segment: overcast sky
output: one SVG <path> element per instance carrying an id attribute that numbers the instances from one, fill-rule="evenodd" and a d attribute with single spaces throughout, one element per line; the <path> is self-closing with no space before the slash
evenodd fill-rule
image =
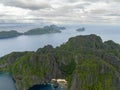
<path id="1" fill-rule="evenodd" d="M 0 22 L 11 23 L 17 22 L 24 23 L 37 23 L 41 22 L 46 23 L 63 24 L 72 23 L 104 23 L 115 24 L 119 24 L 120 22 L 120 0 L 0 0 Z"/>

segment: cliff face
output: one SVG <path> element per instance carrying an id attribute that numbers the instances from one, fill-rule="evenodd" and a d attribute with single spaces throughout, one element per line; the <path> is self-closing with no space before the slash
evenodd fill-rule
<path id="1" fill-rule="evenodd" d="M 112 41 L 108 41 L 104 43 L 102 41 L 100 37 L 95 35 L 89 35 L 85 36 L 79 36 L 72 38 L 70 38 L 68 42 L 64 44 L 59 47 L 55 48 L 49 45 L 39 49 L 35 52 L 21 52 L 12 53 L 1 58 L 0 61 L 0 70 L 2 71 L 6 71 L 11 72 L 16 81 L 17 86 L 18 90 L 25 90 L 34 85 L 46 82 L 50 82 L 52 80 L 50 79 L 58 78 L 62 78 L 67 80 L 68 82 L 68 90 L 120 90 L 120 45 L 115 43 Z"/>

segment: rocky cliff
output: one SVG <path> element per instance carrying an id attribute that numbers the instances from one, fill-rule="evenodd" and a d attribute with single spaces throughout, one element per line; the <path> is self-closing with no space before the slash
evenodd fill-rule
<path id="1" fill-rule="evenodd" d="M 88 35 L 84 36 L 78 36 L 71 38 L 64 44 L 59 47 L 54 48 L 50 45 L 44 47 L 39 49 L 35 52 L 15 52 L 5 56 L 0 59 L 0 70 L 3 71 L 7 71 L 11 73 L 16 81 L 17 86 L 18 90 L 25 90 L 34 85 L 39 84 L 50 82 L 53 79 L 61 78 L 62 79 L 66 79 L 68 83 L 67 90 L 120 90 L 120 45 L 115 43 L 114 42 L 110 40 L 111 41 L 102 42 L 102 40 L 99 36 L 93 35 Z"/>

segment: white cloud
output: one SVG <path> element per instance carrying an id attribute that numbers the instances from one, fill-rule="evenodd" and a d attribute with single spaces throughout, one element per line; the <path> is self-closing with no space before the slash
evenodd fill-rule
<path id="1" fill-rule="evenodd" d="M 40 9 L 50 8 L 51 7 L 48 0 L 28 0 L 30 1 L 26 0 L 1 0 L 0 2 L 4 4 L 5 5 L 18 7 L 22 8 L 35 10 Z"/>
<path id="2" fill-rule="evenodd" d="M 110 23 L 108 22 L 115 23 L 119 23 L 120 21 L 120 4 L 119 0 L 28 0 L 1 0 L 0 3 L 0 19 L 1 21 L 10 22 L 12 21 L 17 22 L 43 22 L 60 23 L 89 23 Z"/>

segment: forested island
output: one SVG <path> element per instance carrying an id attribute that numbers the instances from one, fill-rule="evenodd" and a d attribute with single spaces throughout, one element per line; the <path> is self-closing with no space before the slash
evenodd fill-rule
<path id="1" fill-rule="evenodd" d="M 14 52 L 5 56 L 1 58 L 0 59 L 0 71 L 4 71 L 9 72 L 12 74 L 14 79 L 15 79 L 17 87 L 17 90 L 30 90 L 29 87 L 31 87 L 35 85 L 47 83 L 51 83 L 52 78 L 53 79 L 64 79 L 67 81 L 66 90 L 120 90 L 120 45 L 110 40 L 105 42 L 104 43 L 100 37 L 93 34 L 89 35 L 82 36 L 82 35 L 71 38 L 64 44 L 58 47 L 54 48 L 50 45 L 45 46 L 44 48 L 40 48 L 35 52 Z"/>
<path id="2" fill-rule="evenodd" d="M 61 30 L 62 28 L 62 30 L 66 28 L 62 27 L 59 27 L 55 25 L 49 25 L 51 26 L 46 26 L 42 28 L 38 28 L 32 29 L 24 33 L 24 35 L 37 35 L 44 34 L 57 33 L 61 33 L 60 29 Z"/>
<path id="3" fill-rule="evenodd" d="M 1 31 L 0 34 L 0 39 L 9 38 L 16 37 L 22 35 L 22 33 L 20 33 L 14 30 L 10 30 L 12 31 Z"/>
<path id="4" fill-rule="evenodd" d="M 28 32 L 21 33 L 14 30 L 6 31 L 1 31 L 0 34 L 0 39 L 9 38 L 16 37 L 22 35 L 39 35 L 44 34 L 57 33 L 61 33 L 60 29 L 61 30 L 64 30 L 66 28 L 64 27 L 59 27 L 55 25 L 51 25 L 49 26 L 45 26 L 42 28 L 37 28 L 26 31 Z"/>

